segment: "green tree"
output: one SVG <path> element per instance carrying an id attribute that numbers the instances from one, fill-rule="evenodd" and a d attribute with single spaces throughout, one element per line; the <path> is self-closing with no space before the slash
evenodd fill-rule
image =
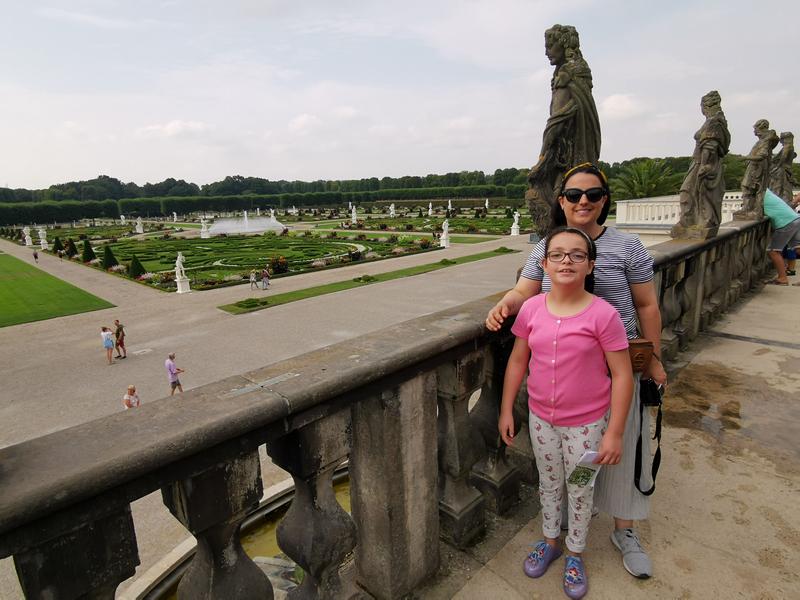
<path id="1" fill-rule="evenodd" d="M 81 260 L 85 263 L 87 263 L 96 258 L 96 256 L 88 239 L 85 239 L 83 246 L 82 256 Z"/>
<path id="2" fill-rule="evenodd" d="M 639 160 L 628 165 L 621 170 L 618 176 L 613 178 L 610 183 L 613 195 L 617 199 L 645 198 L 673 194 L 678 192 L 683 175 L 673 173 L 672 168 L 661 160 L 648 158 Z"/>
<path id="3" fill-rule="evenodd" d="M 114 266 L 119 264 L 111 249 L 110 245 L 106 244 L 104 247 L 102 262 L 103 269 L 107 270 Z"/>
<path id="4" fill-rule="evenodd" d="M 57 253 L 64 250 L 64 247 L 59 237 L 57 235 L 54 239 L 53 244 L 53 252 Z"/>
<path id="5" fill-rule="evenodd" d="M 146 272 L 143 266 L 137 256 L 134 253 L 131 258 L 131 261 L 128 269 L 128 273 L 131 278 L 135 279 L 142 275 Z"/>
<path id="6" fill-rule="evenodd" d="M 72 238 L 68 238 L 66 242 L 65 248 L 65 252 L 67 256 L 71 258 L 77 255 L 78 251 L 74 242 Z"/>

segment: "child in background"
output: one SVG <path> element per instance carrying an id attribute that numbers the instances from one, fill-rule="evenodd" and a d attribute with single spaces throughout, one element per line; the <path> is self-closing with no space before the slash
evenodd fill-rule
<path id="1" fill-rule="evenodd" d="M 622 451 L 622 438 L 633 389 L 633 378 L 626 333 L 618 312 L 604 300 L 590 293 L 596 252 L 594 242 L 580 229 L 564 227 L 553 231 L 547 238 L 542 266 L 552 282 L 551 292 L 531 297 L 522 305 L 512 329 L 516 339 L 506 370 L 498 428 L 504 443 L 511 445 L 514 437 L 513 404 L 525 373 L 528 368 L 529 429 L 538 471 L 544 540 L 538 542 L 523 563 L 525 574 L 539 578 L 562 552 L 559 545 L 562 493 L 567 479 L 585 452 L 597 450 L 596 464 L 618 464 Z M 567 551 L 563 579 L 564 592 L 571 598 L 582 598 L 588 590 L 588 581 L 581 554 L 584 550 L 592 509 L 593 489 L 589 483 L 567 483 L 570 525 L 566 538 Z"/>
<path id="2" fill-rule="evenodd" d="M 126 410 L 132 408 L 138 408 L 140 405 L 140 400 L 136 391 L 136 387 L 133 385 L 129 385 L 127 389 L 127 393 L 123 397 L 123 405 Z"/>

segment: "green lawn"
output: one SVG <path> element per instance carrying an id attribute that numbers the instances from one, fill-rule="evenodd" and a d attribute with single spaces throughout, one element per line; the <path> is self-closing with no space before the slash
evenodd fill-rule
<path id="1" fill-rule="evenodd" d="M 466 256 L 454 259 L 444 259 L 436 263 L 431 263 L 371 276 L 367 275 L 350 280 L 331 283 L 261 298 L 250 298 L 231 304 L 217 307 L 233 314 L 242 314 L 313 297 L 346 290 L 375 283 L 422 274 L 456 265 L 494 257 L 501 254 L 518 251 L 502 247 L 495 250 Z"/>
<path id="2" fill-rule="evenodd" d="M 0 253 L 0 327 L 13 325 L 113 307 L 114 305 L 50 275 L 32 265 L 6 254 Z"/>

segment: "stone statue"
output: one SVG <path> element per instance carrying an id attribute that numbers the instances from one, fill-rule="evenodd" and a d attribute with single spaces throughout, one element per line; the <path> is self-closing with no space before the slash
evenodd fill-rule
<path id="1" fill-rule="evenodd" d="M 175 276 L 176 280 L 181 279 L 186 279 L 186 277 L 183 262 L 184 264 L 184 257 L 182 252 L 178 252 L 175 265 Z"/>
<path id="2" fill-rule="evenodd" d="M 137 234 L 143 234 L 144 232 L 143 226 L 142 219 L 139 215 L 136 219 L 136 221 L 135 230 Z"/>
<path id="3" fill-rule="evenodd" d="M 793 198 L 793 187 L 795 183 L 793 176 L 792 168 L 793 162 L 797 155 L 794 149 L 794 135 L 790 132 L 783 132 L 779 135 L 782 146 L 781 150 L 772 157 L 770 182 L 769 189 L 785 201 L 790 204 Z"/>
<path id="4" fill-rule="evenodd" d="M 749 155 L 743 158 L 748 162 L 742 182 L 742 197 L 743 205 L 741 210 L 734 213 L 734 220 L 760 220 L 763 216 L 763 197 L 769 183 L 770 173 L 770 164 L 772 151 L 777 146 L 779 139 L 775 131 L 769 128 L 769 121 L 760 118 L 754 125 L 754 133 L 758 138 Z"/>
<path id="5" fill-rule="evenodd" d="M 449 220 L 445 219 L 442 226 L 442 235 L 445 236 L 449 235 Z"/>
<path id="6" fill-rule="evenodd" d="M 30 234 L 30 228 L 27 226 L 25 226 L 22 231 L 24 237 L 25 245 L 26 246 L 32 246 L 33 244 Z"/>
<path id="7" fill-rule="evenodd" d="M 452 204 L 451 199 L 448 199 L 448 204 L 447 208 L 448 212 L 451 211 L 452 211 Z"/>
<path id="8" fill-rule="evenodd" d="M 486 211 L 490 210 L 489 209 L 489 200 L 487 197 L 485 200 L 484 206 Z"/>
<path id="9" fill-rule="evenodd" d="M 173 222 L 177 222 L 177 216 L 176 212 L 174 212 L 172 213 L 173 217 Z"/>
<path id="10" fill-rule="evenodd" d="M 351 205 L 351 224 L 355 225 L 356 223 L 357 225 L 357 214 L 356 207 Z"/>
<path id="11" fill-rule="evenodd" d="M 578 33 L 575 27 L 557 24 L 545 31 L 545 44 L 546 56 L 555 68 L 551 82 L 551 93 L 550 115 L 545 126 L 539 160 L 532 168 L 528 176 L 529 189 L 526 193 L 526 200 L 529 206 L 535 230 L 542 236 L 549 228 L 550 209 L 560 187 L 562 174 L 571 167 L 584 162 L 596 163 L 600 157 L 601 139 L 600 123 L 592 93 L 592 74 L 580 50 Z"/>
<path id="12" fill-rule="evenodd" d="M 449 235 L 449 223 L 447 219 L 444 219 L 442 226 L 442 233 L 440 239 L 440 247 L 445 248 L 449 248 L 450 244 Z"/>
<path id="13" fill-rule="evenodd" d="M 432 202 L 429 202 L 428 213 L 427 213 L 429 218 L 430 217 L 433 215 Z"/>
<path id="14" fill-rule="evenodd" d="M 126 225 L 126 218 L 125 216 L 121 214 L 120 217 L 121 225 Z"/>
<path id="15" fill-rule="evenodd" d="M 201 218 L 201 228 L 200 235 L 201 239 L 209 239 L 210 235 L 208 226 L 208 222 L 205 218 Z"/>
<path id="16" fill-rule="evenodd" d="M 389 216 L 393 219 L 396 215 L 395 211 L 395 207 L 394 203 L 391 203 L 389 207 Z"/>
<path id="17" fill-rule="evenodd" d="M 671 230 L 672 238 L 695 239 L 707 239 L 717 234 L 721 220 L 721 212 L 725 186 L 723 171 L 723 158 L 728 153 L 731 139 L 725 116 L 721 108 L 721 97 L 715 89 L 701 98 L 701 112 L 707 118 L 700 129 L 694 135 L 695 147 L 689 169 L 680 189 L 680 220 Z"/>

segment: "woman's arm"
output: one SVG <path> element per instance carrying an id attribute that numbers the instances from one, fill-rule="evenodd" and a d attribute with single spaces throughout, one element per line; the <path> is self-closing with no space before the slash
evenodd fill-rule
<path id="1" fill-rule="evenodd" d="M 611 465 L 618 464 L 622 455 L 624 429 L 630 407 L 633 390 L 633 378 L 629 352 L 625 350 L 605 352 L 605 357 L 611 373 L 611 406 L 609 424 L 598 449 L 598 456 L 595 462 L 599 464 L 606 464 Z"/>
<path id="2" fill-rule="evenodd" d="M 538 280 L 529 279 L 525 277 L 520 277 L 514 288 L 508 291 L 503 297 L 488 313 L 485 323 L 486 327 L 491 331 L 498 331 L 507 317 L 518 313 L 523 303 L 531 297 L 541 292 L 542 281 Z"/>
<path id="3" fill-rule="evenodd" d="M 650 282 L 630 285 L 632 296 L 637 312 L 642 336 L 652 342 L 654 347 L 654 356 L 651 360 L 646 371 L 642 374 L 642 378 L 651 378 L 660 385 L 665 385 L 667 378 L 661 359 L 660 339 L 662 326 L 661 317 L 654 285 L 652 281 Z"/>
<path id="4" fill-rule="evenodd" d="M 514 431 L 513 410 L 514 401 L 517 395 L 527 368 L 530 355 L 530 350 L 527 339 L 517 337 L 508 362 L 505 373 L 498 428 L 504 443 L 509 446 L 513 444 Z"/>

